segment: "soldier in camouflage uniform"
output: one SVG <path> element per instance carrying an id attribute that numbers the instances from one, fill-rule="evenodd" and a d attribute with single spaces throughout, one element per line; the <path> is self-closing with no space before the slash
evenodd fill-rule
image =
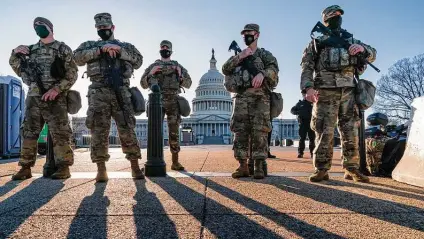
<path id="1" fill-rule="evenodd" d="M 35 163 L 37 151 L 37 140 L 45 122 L 48 124 L 53 141 L 53 148 L 55 159 L 55 163 L 58 168 L 56 172 L 51 171 L 51 168 L 45 168 L 43 176 L 55 179 L 62 179 L 70 177 L 69 166 L 73 165 L 74 157 L 70 141 L 72 133 L 68 117 L 67 106 L 67 92 L 73 85 L 76 82 L 78 69 L 74 61 L 71 48 L 64 43 L 54 39 L 53 34 L 53 25 L 47 18 L 36 17 L 33 24 L 35 31 L 40 38 L 39 42 L 33 45 L 27 46 L 19 46 L 13 50 L 9 60 L 9 63 L 17 75 L 22 77 L 23 82 L 29 86 L 29 89 L 26 101 L 26 109 L 24 121 L 21 127 L 21 134 L 23 142 L 19 164 L 23 168 L 11 178 L 14 180 L 22 180 L 32 177 L 31 170 Z M 23 59 L 19 56 L 25 56 L 29 62 L 33 62 L 37 66 L 43 87 L 47 91 L 43 96 L 36 83 L 34 75 L 30 76 L 22 69 Z M 63 63 L 64 73 L 64 77 L 54 77 L 51 73 L 51 69 L 54 64 L 56 57 Z"/>
<path id="2" fill-rule="evenodd" d="M 367 167 L 369 171 L 372 175 L 379 175 L 380 170 L 380 166 L 382 162 L 382 157 L 383 151 L 387 141 L 392 139 L 383 134 L 381 134 L 373 137 L 370 137 L 365 140 L 366 150 L 366 157 Z"/>
<path id="3" fill-rule="evenodd" d="M 179 128 L 181 121 L 181 113 L 180 113 L 177 99 L 179 93 L 181 93 L 180 87 L 183 87 L 188 89 L 191 87 L 192 81 L 190 76 L 185 68 L 176 61 L 170 59 L 172 52 L 172 43 L 167 40 L 163 40 L 160 44 L 160 51 L 161 59 L 156 61 L 147 68 L 141 78 L 140 83 L 143 89 L 148 89 L 153 84 L 157 84 L 160 86 L 162 95 L 163 117 L 164 117 L 166 113 L 169 133 L 169 143 L 172 156 L 172 163 L 171 170 L 184 170 L 184 167 L 180 164 L 178 155 L 180 151 L 179 138 Z"/>
<path id="4" fill-rule="evenodd" d="M 322 15 L 322 19 L 325 25 L 332 31 L 348 41 L 352 44 L 348 50 L 325 45 L 324 43 L 328 36 L 323 36 L 316 40 L 312 40 L 304 51 L 301 64 L 302 68 L 300 90 L 306 90 L 306 99 L 314 103 L 311 123 L 311 127 L 316 133 L 316 145 L 313 159 L 316 172 L 310 176 L 310 181 L 317 182 L 330 179 L 327 172 L 331 166 L 333 155 L 333 146 L 334 126 L 337 120 L 342 143 L 342 163 L 345 170 L 345 179 L 353 179 L 354 181 L 369 182 L 369 178 L 359 172 L 358 132 L 359 120 L 359 111 L 355 103 L 355 85 L 354 76 L 356 69 L 360 75 L 365 68 L 359 69 L 354 66 L 357 61 L 356 54 L 361 53 L 365 55 L 366 59 L 370 62 L 374 62 L 376 58 L 376 50 L 370 46 L 365 44 L 358 40 L 353 38 L 351 34 L 341 28 L 341 16 L 345 13 L 339 6 L 333 5 L 323 10 Z"/>
<path id="5" fill-rule="evenodd" d="M 241 32 L 244 37 L 245 44 L 249 46 L 237 55 L 229 58 L 224 64 L 222 68 L 222 72 L 226 77 L 225 84 L 228 91 L 237 92 L 230 87 L 229 79 L 240 72 L 249 84 L 243 90 L 236 93 L 234 100 L 234 109 L 230 124 L 230 128 L 235 135 L 233 146 L 234 156 L 240 165 L 232 175 L 232 178 L 249 177 L 248 161 L 249 141 L 252 145 L 252 157 L 254 161 L 254 179 L 260 179 L 264 178 L 263 162 L 268 156 L 268 133 L 272 130 L 270 114 L 270 92 L 278 85 L 278 73 L 279 71 L 277 59 L 268 51 L 263 48 L 258 48 L 257 43 L 260 33 L 258 24 L 247 24 Z M 254 67 L 258 73 L 255 76 L 243 67 L 243 62 L 250 56 L 252 56 Z"/>
<path id="6" fill-rule="evenodd" d="M 96 182 L 104 182 L 108 180 L 105 163 L 110 157 L 108 152 L 109 142 L 109 134 L 111 123 L 111 116 L 116 123 L 123 152 L 131 163 L 132 177 L 136 179 L 143 179 L 144 175 L 139 166 L 138 160 L 141 159 L 141 153 L 134 129 L 136 121 L 134 114 L 134 110 L 131 101 L 131 94 L 129 90 L 130 84 L 130 78 L 134 70 L 141 67 L 143 58 L 141 54 L 132 44 L 116 40 L 113 33 L 115 28 L 109 13 L 99 13 L 94 16 L 95 26 L 101 39 L 97 41 L 88 41 L 83 43 L 74 51 L 75 61 L 79 66 L 83 66 L 87 63 L 87 74 L 92 83 L 89 87 L 88 94 L 88 99 L 89 107 L 87 112 L 86 125 L 91 131 L 91 156 L 92 162 L 97 164 L 98 170 L 96 178 Z M 123 83 L 123 86 L 116 92 L 106 81 L 108 63 L 106 61 L 107 55 L 116 60 L 114 64 L 118 64 Z"/>

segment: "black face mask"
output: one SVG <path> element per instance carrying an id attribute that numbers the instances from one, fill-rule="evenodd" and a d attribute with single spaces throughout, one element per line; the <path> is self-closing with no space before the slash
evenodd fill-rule
<path id="1" fill-rule="evenodd" d="M 35 29 L 36 33 L 39 37 L 44 39 L 45 38 L 50 34 L 50 33 L 47 28 L 46 26 L 42 25 L 37 25 Z"/>
<path id="2" fill-rule="evenodd" d="M 171 51 L 166 49 L 162 49 L 164 50 L 160 50 L 160 54 L 162 58 L 166 58 L 165 59 L 170 57 L 171 55 Z"/>
<path id="3" fill-rule="evenodd" d="M 255 40 L 254 37 L 254 35 L 246 34 L 244 36 L 244 41 L 247 46 L 251 45 Z"/>
<path id="4" fill-rule="evenodd" d="M 342 21 L 342 17 L 340 16 L 336 16 L 331 18 L 328 20 L 328 27 L 331 29 L 339 29 L 341 27 Z"/>
<path id="5" fill-rule="evenodd" d="M 102 39 L 102 40 L 106 41 L 106 40 L 110 39 L 111 35 L 112 37 L 112 33 L 111 29 L 100 29 L 99 31 L 98 29 L 98 34 Z"/>

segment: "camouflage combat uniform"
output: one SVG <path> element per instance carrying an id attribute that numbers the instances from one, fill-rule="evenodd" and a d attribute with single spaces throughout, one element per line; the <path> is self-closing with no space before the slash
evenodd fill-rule
<path id="1" fill-rule="evenodd" d="M 367 167 L 369 171 L 372 175 L 376 175 L 379 173 L 379 169 L 382 161 L 382 156 L 385 144 L 390 138 L 384 135 L 379 136 L 367 138 L 365 141 L 366 149 L 366 157 Z"/>
<path id="2" fill-rule="evenodd" d="M 146 69 L 143 75 L 142 75 L 140 83 L 143 89 L 147 89 L 154 84 L 158 84 L 161 88 L 163 112 L 162 116 L 164 118 L 166 113 L 169 133 L 169 141 L 170 151 L 172 155 L 172 164 L 171 169 L 176 170 L 184 170 L 184 167 L 178 162 L 178 155 L 180 151 L 179 128 L 181 121 L 181 115 L 179 109 L 177 98 L 181 90 L 181 86 L 188 89 L 191 87 L 192 81 L 190 76 L 185 68 L 176 61 L 173 60 L 165 61 L 158 59 Z M 170 51 L 172 51 L 172 42 L 165 40 L 160 43 L 160 46 L 167 46 Z M 149 75 L 150 71 L 156 66 L 162 66 L 161 71 L 153 75 Z M 181 76 L 179 79 L 178 73 L 175 67 L 181 67 Z"/>
<path id="3" fill-rule="evenodd" d="M 355 102 L 355 86 L 354 77 L 355 69 L 354 65 L 358 59 L 354 56 L 350 56 L 347 49 L 331 47 L 327 46 L 320 48 L 319 42 L 323 41 L 329 37 L 324 35 L 316 43 L 313 39 L 304 50 L 301 65 L 302 69 L 300 86 L 302 91 L 313 87 L 319 94 L 318 102 L 314 103 L 311 123 L 311 127 L 316 133 L 316 145 L 313 158 L 314 166 L 317 171 L 310 177 L 311 181 L 319 181 L 328 179 L 328 171 L 331 167 L 333 152 L 334 124 L 338 121 L 338 128 L 341 135 L 342 153 L 342 163 L 345 170 L 345 178 L 353 178 L 357 181 L 368 181 L 369 179 L 365 176 L 360 174 L 358 170 L 359 166 L 359 143 L 358 136 L 359 112 Z M 343 29 L 339 29 L 339 33 L 341 37 L 347 40 L 352 44 L 358 44 L 364 47 L 366 53 L 368 62 L 374 62 L 376 58 L 376 50 L 370 46 L 363 43 L 353 37 Z M 340 11 L 343 15 L 343 10 L 338 6 L 330 6 L 324 10 L 322 14 L 324 23 L 328 21 L 327 17 L 336 11 Z M 314 51 L 317 45 L 318 52 Z M 363 70 L 357 73 L 362 74 Z"/>
<path id="4" fill-rule="evenodd" d="M 135 126 L 136 120 L 134 114 L 134 110 L 131 101 L 131 94 L 129 90 L 130 84 L 130 78 L 134 70 L 141 67 L 143 58 L 141 54 L 132 44 L 116 40 L 113 35 L 107 40 L 89 41 L 82 43 L 74 52 L 76 65 L 83 66 L 87 63 L 87 75 L 92 83 L 89 87 L 87 96 L 89 107 L 87 113 L 86 124 L 87 128 L 91 130 L 91 158 L 93 163 L 97 163 L 98 167 L 98 172 L 97 181 L 108 181 L 106 172 L 105 163 L 109 160 L 110 156 L 108 152 L 109 144 L 109 135 L 111 124 L 111 117 L 115 120 L 119 135 L 123 152 L 131 163 L 133 172 L 133 177 L 140 178 L 144 178 L 138 167 L 138 160 L 141 159 L 141 152 L 135 132 Z M 118 92 L 122 95 L 123 106 L 124 110 L 122 110 L 115 92 L 106 82 L 107 63 L 105 63 L 105 57 L 100 57 L 98 53 L 101 47 L 108 43 L 121 46 L 121 48 L 115 64 L 120 64 L 123 81 L 123 85 Z M 110 13 L 100 13 L 95 15 L 96 27 L 103 26 L 113 26 Z"/>
<path id="5" fill-rule="evenodd" d="M 263 166 L 263 162 L 268 156 L 268 133 L 272 130 L 270 112 L 270 90 L 276 87 L 278 83 L 278 75 L 279 69 L 277 60 L 270 52 L 262 48 L 257 48 L 253 54 L 254 64 L 259 71 L 263 74 L 264 78 L 261 88 L 254 88 L 251 86 L 240 93 L 235 93 L 233 113 L 230 122 L 230 130 L 235 133 L 233 145 L 234 155 L 235 159 L 239 161 L 240 167 L 231 175 L 235 178 L 250 176 L 247 170 L 247 162 L 249 155 L 249 144 L 251 141 L 252 147 L 251 157 L 254 161 L 254 178 L 260 179 L 264 177 Z M 236 70 L 242 63 L 237 56 L 232 56 L 223 64 L 222 71 L 227 78 L 224 84 L 228 84 L 227 79 L 235 74 Z M 247 24 L 243 31 L 253 30 L 259 33 L 259 26 L 256 24 Z M 245 69 L 241 69 L 251 82 L 255 76 L 250 75 Z M 231 93 L 235 91 L 230 89 Z M 226 86 L 227 90 L 230 87 Z"/>
<path id="6" fill-rule="evenodd" d="M 58 171 L 54 172 L 44 172 L 43 175 L 47 177 L 50 176 L 54 179 L 70 177 L 69 166 L 73 165 L 74 157 L 70 142 L 72 134 L 67 109 L 67 92 L 73 85 L 76 82 L 78 69 L 74 61 L 72 51 L 70 47 L 62 42 L 54 40 L 52 43 L 45 44 L 40 40 L 38 43 L 28 46 L 30 50 L 29 61 L 35 63 L 40 72 L 41 77 L 41 81 L 45 90 L 55 88 L 59 94 L 54 101 L 41 101 L 42 95 L 35 81 L 31 80 L 29 76 L 21 70 L 21 59 L 14 53 L 10 56 L 9 63 L 16 74 L 22 78 L 23 82 L 29 86 L 29 90 L 27 96 L 25 104 L 26 107 L 24 120 L 21 126 L 21 134 L 23 141 L 19 165 L 23 167 L 17 174 L 13 176 L 13 179 L 24 179 L 32 177 L 30 167 L 34 167 L 37 153 L 37 141 L 40 133 L 45 123 L 47 123 L 53 140 L 53 148 L 56 167 L 58 167 Z M 51 76 L 51 67 L 57 55 L 64 63 L 65 77 L 61 79 L 56 79 Z M 38 21 L 45 23 L 53 32 L 53 26 L 51 22 L 44 18 L 38 17 L 34 20 L 34 24 Z"/>

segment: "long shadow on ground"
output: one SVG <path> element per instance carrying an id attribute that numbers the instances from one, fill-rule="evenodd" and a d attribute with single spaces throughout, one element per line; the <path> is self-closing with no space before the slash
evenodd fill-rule
<path id="1" fill-rule="evenodd" d="M 104 195 L 107 183 L 95 183 L 95 189 L 92 195 L 86 197 L 82 200 L 75 216 L 70 226 L 67 238 L 107 238 L 107 208 L 110 204 L 110 201 L 108 197 Z"/>
<path id="2" fill-rule="evenodd" d="M 313 200 L 340 208 L 346 209 L 354 212 L 384 221 L 417 230 L 424 230 L 424 212 L 422 208 L 416 207 L 381 199 L 373 198 L 366 196 L 323 186 L 318 183 L 314 184 L 308 183 L 291 178 L 283 177 L 274 177 L 277 179 L 269 181 L 267 180 L 257 182 L 269 184 L 288 192 L 312 199 Z M 375 190 L 376 188 L 363 184 L 357 183 L 351 183 L 340 181 L 331 180 L 327 183 L 322 183 L 333 186 L 344 187 L 355 187 L 370 190 Z M 289 185 L 291 187 L 283 186 L 285 185 Z M 408 217 L 402 216 L 402 214 L 407 216 Z M 388 194 L 393 193 L 389 191 Z M 383 192 L 385 190 L 379 190 Z"/>
<path id="3" fill-rule="evenodd" d="M 18 187 L 21 182 L 22 181 L 11 181 L 13 180 L 9 181 L 4 185 L 1 187 L 0 188 L 0 197 L 4 196 L 6 194 L 11 191 L 15 188 Z M 1 206 L 0 209 L 1 211 Z"/>
<path id="4" fill-rule="evenodd" d="M 202 227 L 206 228 L 218 238 L 281 238 L 276 233 L 266 228 L 250 219 L 246 216 L 234 211 L 227 207 L 213 200 L 205 198 L 205 196 L 182 184 L 176 180 L 171 184 L 164 184 L 162 180 L 151 180 L 161 187 L 182 206 L 189 212 L 192 208 L 191 200 L 183 200 L 178 196 L 182 194 L 187 194 L 193 197 L 202 197 L 205 201 L 204 208 L 201 214 L 192 214 L 196 219 L 202 223 Z M 306 237 L 313 236 L 318 236 L 322 238 L 344 238 L 337 235 L 284 214 L 280 213 L 274 209 L 255 201 L 227 188 L 197 176 L 191 177 L 200 183 L 205 185 L 205 189 L 209 187 L 221 193 L 229 198 L 239 202 L 244 206 L 255 211 L 258 208 L 264 207 L 278 215 L 260 215 L 273 221 L 288 230 L 300 236 Z M 207 212 L 206 207 L 212 207 L 218 211 L 232 211 L 231 215 L 217 215 L 217 218 L 207 219 L 214 216 L 214 212 Z"/>
<path id="5" fill-rule="evenodd" d="M 166 215 L 166 212 L 162 204 L 154 193 L 148 191 L 145 185 L 147 180 L 135 180 L 135 185 L 137 190 L 134 199 L 137 203 L 133 209 L 134 219 L 134 223 L 136 227 L 137 238 L 156 238 L 160 239 L 167 238 L 179 238 L 174 222 Z M 154 211 L 154 214 L 148 215 L 150 211 Z"/>
<path id="6" fill-rule="evenodd" d="M 400 191 L 406 192 L 423 195 L 424 197 L 424 189 L 416 186 L 407 185 L 410 187 L 405 187 L 405 188 L 393 185 L 388 185 L 371 181 L 371 185 L 383 186 L 384 187 L 389 188 Z"/>
<path id="7" fill-rule="evenodd" d="M 0 203 L 0 238 L 6 238 L 8 237 L 37 210 L 49 202 L 64 186 L 63 180 L 53 180 L 40 178 L 34 180 L 26 187 Z"/>

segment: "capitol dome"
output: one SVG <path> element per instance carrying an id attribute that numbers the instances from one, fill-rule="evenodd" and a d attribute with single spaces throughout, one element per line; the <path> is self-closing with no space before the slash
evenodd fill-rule
<path id="1" fill-rule="evenodd" d="M 224 76 L 217 70 L 216 65 L 216 61 L 214 53 L 214 49 L 212 49 L 212 56 L 210 62 L 210 69 L 201 78 L 198 86 L 195 91 L 197 96 L 192 100 L 193 112 L 191 116 L 195 118 L 204 117 L 211 114 L 216 115 L 225 118 L 230 118 L 232 111 L 232 101 L 230 92 L 227 91 L 224 86 Z"/>

